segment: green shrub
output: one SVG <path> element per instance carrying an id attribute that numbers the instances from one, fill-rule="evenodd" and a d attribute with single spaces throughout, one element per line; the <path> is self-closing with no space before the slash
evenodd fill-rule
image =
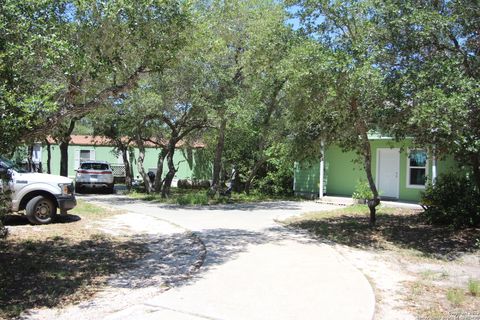
<path id="1" fill-rule="evenodd" d="M 9 177 L 1 176 L 0 177 L 0 239 L 6 237 L 7 233 L 8 230 L 4 227 L 3 223 L 3 219 L 5 215 L 9 212 L 11 205 L 11 192 L 8 190 L 7 185 Z"/>
<path id="2" fill-rule="evenodd" d="M 268 195 L 276 195 L 289 196 L 293 195 L 293 176 L 289 176 L 285 175 L 281 172 L 275 171 L 277 172 L 268 172 L 266 176 L 256 181 L 256 189 L 261 193 Z"/>
<path id="3" fill-rule="evenodd" d="M 181 189 L 207 189 L 211 186 L 209 180 L 201 180 L 195 179 L 191 180 L 185 179 L 179 179 L 177 183 L 177 187 Z"/>
<path id="4" fill-rule="evenodd" d="M 480 225 L 480 193 L 476 188 L 474 182 L 468 177 L 457 174 L 447 174 L 438 177 L 435 185 L 429 184 L 422 195 L 421 203 L 425 210 L 423 216 L 429 223 L 443 225 L 449 225 L 456 228 Z"/>
<path id="5" fill-rule="evenodd" d="M 465 295 L 462 289 L 458 288 L 452 288 L 447 291 L 447 298 L 452 304 L 456 306 L 460 306 L 465 300 Z"/>
<path id="6" fill-rule="evenodd" d="M 373 198 L 373 194 L 370 188 L 368 181 L 364 180 L 359 180 L 356 185 L 355 190 L 352 195 L 353 200 L 354 199 L 364 199 L 368 200 Z"/>
<path id="7" fill-rule="evenodd" d="M 289 160 L 288 156 L 289 152 L 289 146 L 280 143 L 276 143 L 265 151 L 265 153 L 268 158 L 263 168 L 257 173 L 257 177 L 254 181 L 254 187 L 261 193 L 268 195 L 289 196 L 293 195 L 293 179 L 294 175 L 293 170 L 293 161 Z"/>
<path id="8" fill-rule="evenodd" d="M 204 205 L 208 204 L 208 197 L 206 193 L 205 192 L 202 192 L 198 193 L 191 193 L 183 195 L 180 195 L 177 199 L 177 203 L 181 205 Z"/>
<path id="9" fill-rule="evenodd" d="M 476 296 L 480 296 L 480 281 L 472 279 L 470 279 L 468 283 L 468 288 L 471 295 Z"/>

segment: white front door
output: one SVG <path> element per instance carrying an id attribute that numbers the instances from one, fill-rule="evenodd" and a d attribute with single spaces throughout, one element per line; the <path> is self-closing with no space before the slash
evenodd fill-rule
<path id="1" fill-rule="evenodd" d="M 384 149 L 382 148 L 377 150 L 377 187 L 379 191 L 381 197 L 394 198 L 399 198 L 399 180 L 400 158 L 400 149 Z"/>

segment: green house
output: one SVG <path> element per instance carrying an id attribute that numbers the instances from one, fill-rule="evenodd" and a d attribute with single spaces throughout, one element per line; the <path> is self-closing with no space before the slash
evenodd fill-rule
<path id="1" fill-rule="evenodd" d="M 120 177 L 125 175 L 125 169 L 123 164 L 122 155 L 115 151 L 114 146 L 106 139 L 102 137 L 98 137 L 78 135 L 72 135 L 68 150 L 68 176 L 74 178 L 78 168 L 83 161 L 90 160 L 97 160 L 106 161 L 110 163 L 116 177 Z M 206 159 L 203 145 L 198 144 L 188 148 L 181 145 L 178 146 L 174 155 L 174 161 L 175 165 L 178 170 L 174 178 L 174 182 L 179 179 L 210 179 L 212 170 L 211 168 L 210 159 Z M 144 162 L 144 170 L 156 173 L 157 169 L 157 162 L 160 149 L 151 143 L 146 143 L 146 150 Z M 51 158 L 50 162 L 52 174 L 60 174 L 60 150 L 57 144 L 52 143 L 50 147 Z M 35 154 L 34 159 L 41 163 L 44 172 L 47 172 L 47 164 L 48 154 L 46 145 L 35 145 Z M 132 154 L 128 155 L 131 160 L 131 164 L 134 178 L 140 178 L 137 166 L 138 148 L 134 147 Z M 165 162 L 163 172 L 165 175 L 168 170 L 167 165 Z"/>
<path id="2" fill-rule="evenodd" d="M 389 137 L 371 136 L 372 170 L 376 185 L 382 199 L 418 202 L 427 182 L 440 174 L 458 170 L 458 164 L 450 157 L 435 160 L 431 150 L 425 149 L 413 148 L 411 142 L 396 142 Z M 358 158 L 354 152 L 343 152 L 338 146 L 330 146 L 324 150 L 322 160 L 306 163 L 296 163 L 294 170 L 294 191 L 296 195 L 309 197 L 338 196 L 346 196 L 351 197 L 359 181 L 366 181 L 366 175 L 360 163 L 354 161 Z"/>

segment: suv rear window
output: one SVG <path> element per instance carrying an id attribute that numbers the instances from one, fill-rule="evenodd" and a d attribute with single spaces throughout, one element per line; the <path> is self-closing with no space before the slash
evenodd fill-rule
<path id="1" fill-rule="evenodd" d="M 110 169 L 108 164 L 102 163 L 85 163 L 81 164 L 81 169 L 92 170 L 108 170 Z"/>

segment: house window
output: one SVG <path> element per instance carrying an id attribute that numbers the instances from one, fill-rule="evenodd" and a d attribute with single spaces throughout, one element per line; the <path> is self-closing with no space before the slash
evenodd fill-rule
<path id="1" fill-rule="evenodd" d="M 427 177 L 427 154 L 425 150 L 414 149 L 416 150 L 410 150 L 409 155 L 407 161 L 407 186 L 411 188 L 424 188 L 426 183 Z"/>
<path id="2" fill-rule="evenodd" d="M 95 150 L 93 149 L 76 149 L 75 152 L 74 166 L 74 170 L 78 169 L 82 163 L 87 162 L 85 161 L 95 160 Z"/>
<path id="3" fill-rule="evenodd" d="M 91 159 L 91 150 L 80 150 L 80 164 L 81 164 L 86 161 L 90 161 Z"/>

